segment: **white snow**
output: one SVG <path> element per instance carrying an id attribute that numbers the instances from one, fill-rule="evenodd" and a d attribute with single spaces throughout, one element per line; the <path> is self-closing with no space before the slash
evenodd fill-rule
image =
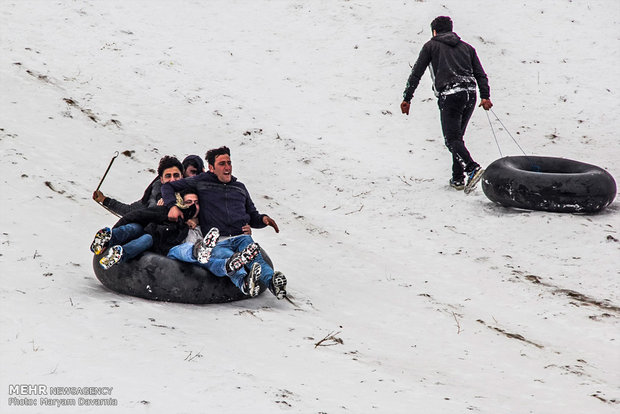
<path id="1" fill-rule="evenodd" d="M 444 146 L 428 72 L 413 98 L 410 117 L 401 116 L 399 106 L 407 77 L 421 47 L 430 37 L 429 23 L 436 15 L 452 15 L 457 33 L 476 48 L 490 80 L 494 111 L 528 154 L 565 157 L 598 165 L 619 179 L 620 2 L 600 0 L 366 2 L 357 0 L 68 1 L 0 1 L 0 133 L 2 192 L 0 199 L 0 413 L 125 413 L 618 413 L 620 401 L 620 222 L 617 202 L 595 216 L 510 210 L 491 203 L 479 189 L 468 197 L 447 187 L 451 158 Z M 254 235 L 289 279 L 289 290 L 298 308 L 267 293 L 258 298 L 229 304 L 197 306 L 149 301 L 110 292 L 94 277 L 89 246 L 95 231 L 117 220 L 90 198 L 115 151 L 122 152 L 102 185 L 103 192 L 127 203 L 138 199 L 153 176 L 159 158 L 170 153 L 180 158 L 222 145 L 231 147 L 235 175 L 247 185 L 259 210 L 275 218 L 282 232 L 255 230 Z M 15 395 L 15 384 L 55 387 L 111 387 L 116 407 L 30 407 L 9 405 L 11 398 L 78 398 L 83 396 Z M 465 138 L 475 159 L 485 166 L 500 156 L 484 110 L 476 110 Z M 504 156 L 521 153 L 497 122 L 493 122 Z"/>

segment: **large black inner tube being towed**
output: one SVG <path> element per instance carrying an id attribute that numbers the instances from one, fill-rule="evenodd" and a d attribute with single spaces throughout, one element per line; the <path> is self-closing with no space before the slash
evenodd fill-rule
<path id="1" fill-rule="evenodd" d="M 482 188 L 484 193 L 491 201 L 506 206 L 526 209 L 559 212 L 574 212 L 587 213 L 598 212 L 613 202 L 616 194 L 616 184 L 612 176 L 600 167 L 564 158 L 532 156 L 513 156 L 499 159 L 490 164 L 486 170 L 482 179 Z"/>
<path id="2" fill-rule="evenodd" d="M 148 251 L 129 261 L 119 263 L 106 270 L 100 266 L 99 259 L 108 251 L 104 251 L 101 255 L 95 255 L 93 259 L 93 266 L 95 275 L 104 286 L 118 293 L 154 300 L 195 304 L 222 303 L 245 299 L 250 297 L 241 292 L 231 281 L 228 277 L 217 277 L 204 268 L 196 265 L 172 259 Z M 273 263 L 262 248 L 261 253 L 268 264 L 273 267 Z M 261 293 L 266 289 L 261 285 Z"/>

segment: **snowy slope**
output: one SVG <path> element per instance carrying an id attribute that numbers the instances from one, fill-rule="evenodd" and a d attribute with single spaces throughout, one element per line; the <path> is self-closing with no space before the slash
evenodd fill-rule
<path id="1" fill-rule="evenodd" d="M 440 133 L 437 108 L 427 73 L 413 98 L 411 116 L 402 116 L 398 108 L 407 76 L 435 16 L 449 14 L 455 21 L 455 31 L 475 47 L 489 76 L 495 112 L 528 154 L 559 156 L 596 164 L 620 178 L 619 157 L 620 3 L 608 1 L 417 1 L 401 2 L 313 1 L 14 1 L 0 0 L 0 142 L 3 191 L 0 219 L 0 413 L 47 412 L 56 408 L 9 405 L 10 398 L 78 398 L 71 396 L 11 395 L 11 384 L 40 384 L 50 387 L 113 387 L 114 407 L 60 407 L 58 412 L 181 413 L 369 413 L 550 413 L 617 412 L 620 399 L 619 292 L 620 222 L 617 202 L 595 216 L 509 210 L 492 204 L 479 190 L 467 197 L 448 188 L 450 158 Z M 266 294 L 256 299 L 221 305 L 194 306 L 147 301 L 106 291 L 93 275 L 89 245 L 96 230 L 116 220 L 90 198 L 115 150 L 121 152 L 102 187 L 103 192 L 128 203 L 140 197 L 162 155 L 200 154 L 220 145 L 231 146 L 235 175 L 247 185 L 259 210 L 276 219 L 282 231 L 256 230 L 254 235 L 289 279 L 289 289 L 297 307 Z M 470 123 L 466 139 L 474 158 L 486 165 L 500 156 L 485 113 L 479 109 Z M 521 153 L 507 134 L 493 123 L 504 156 Z"/>

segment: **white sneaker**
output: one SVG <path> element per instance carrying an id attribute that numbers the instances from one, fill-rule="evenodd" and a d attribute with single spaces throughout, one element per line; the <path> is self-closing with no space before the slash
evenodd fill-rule
<path id="1" fill-rule="evenodd" d="M 286 292 L 287 280 L 284 274 L 280 271 L 276 271 L 273 276 L 269 286 L 269 289 L 276 298 L 280 300 L 286 297 Z"/>
<path id="2" fill-rule="evenodd" d="M 262 271 L 261 267 L 259 263 L 255 262 L 252 266 L 250 272 L 246 275 L 241 291 L 246 295 L 253 297 L 257 296 L 260 291 L 260 287 L 258 283 L 258 279 L 260 278 Z"/>
<path id="3" fill-rule="evenodd" d="M 259 245 L 256 243 L 250 243 L 244 250 L 240 252 L 235 252 L 227 261 L 225 267 L 226 270 L 229 275 L 233 274 L 240 269 L 245 265 L 253 261 L 259 253 L 260 249 Z"/>
<path id="4" fill-rule="evenodd" d="M 479 182 L 483 175 L 484 171 L 480 166 L 477 166 L 474 170 L 467 174 L 467 183 L 464 188 L 464 193 L 468 194 L 474 190 L 478 182 Z"/>
<path id="5" fill-rule="evenodd" d="M 197 244 L 197 249 L 195 248 L 194 254 L 197 260 L 201 263 L 206 263 L 209 261 L 212 249 L 215 247 L 219 238 L 219 230 L 213 226 L 209 231 L 204 237 L 202 241 Z"/>

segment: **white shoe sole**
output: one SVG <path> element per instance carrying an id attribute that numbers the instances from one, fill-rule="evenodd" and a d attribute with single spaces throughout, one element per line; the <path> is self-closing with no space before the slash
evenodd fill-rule
<path id="1" fill-rule="evenodd" d="M 254 263 L 251 268 L 249 275 L 250 275 L 249 281 L 248 292 L 249 296 L 253 297 L 257 296 L 260 290 L 258 283 L 258 279 L 260 278 L 262 271 L 261 267 L 259 263 Z"/>
<path id="2" fill-rule="evenodd" d="M 106 228 L 99 230 L 96 234 L 92 243 L 91 242 L 90 251 L 97 255 L 103 252 L 107 246 L 108 243 L 111 239 L 111 229 L 107 227 Z"/>
<path id="3" fill-rule="evenodd" d="M 481 168 L 480 168 L 476 173 L 472 179 L 467 183 L 464 189 L 465 194 L 468 194 L 472 192 L 475 188 L 478 183 L 481 179 L 483 175 L 485 170 Z"/>
<path id="4" fill-rule="evenodd" d="M 272 277 L 273 292 L 277 299 L 279 300 L 283 299 L 286 295 L 287 280 L 283 273 L 279 272 L 275 272 L 273 278 Z"/>

